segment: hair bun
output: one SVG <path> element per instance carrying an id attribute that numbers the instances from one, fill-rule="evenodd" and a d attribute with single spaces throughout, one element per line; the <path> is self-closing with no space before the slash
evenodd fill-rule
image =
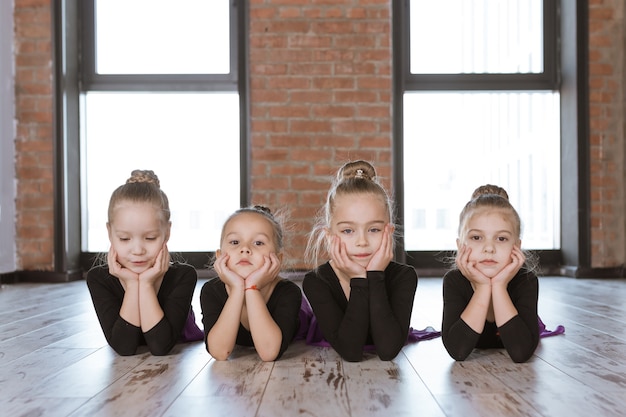
<path id="1" fill-rule="evenodd" d="M 160 182 L 156 174 L 151 170 L 134 170 L 131 172 L 131 176 L 126 182 L 127 184 L 134 183 L 150 183 L 155 184 L 157 188 L 160 188 Z"/>
<path id="2" fill-rule="evenodd" d="M 262 205 L 254 205 L 253 208 L 255 210 L 263 212 L 271 216 L 272 214 L 271 210 L 267 207 Z"/>
<path id="3" fill-rule="evenodd" d="M 477 187 L 474 191 L 471 198 L 472 200 L 477 198 L 482 195 L 497 195 L 506 199 L 509 200 L 509 196 L 505 189 L 496 185 L 488 184 Z"/>
<path id="4" fill-rule="evenodd" d="M 375 169 L 371 164 L 366 161 L 358 160 L 359 161 L 348 162 L 341 168 L 337 174 L 337 180 L 359 179 L 372 180 L 376 177 L 376 173 Z"/>

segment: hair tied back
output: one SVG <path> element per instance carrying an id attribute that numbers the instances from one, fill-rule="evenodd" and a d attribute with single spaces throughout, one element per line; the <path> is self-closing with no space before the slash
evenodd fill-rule
<path id="1" fill-rule="evenodd" d="M 501 197 L 509 201 L 509 196 L 505 189 L 499 186 L 491 184 L 486 184 L 476 188 L 472 194 L 471 198 L 472 200 L 484 195 L 496 195 Z"/>
<path id="2" fill-rule="evenodd" d="M 160 182 L 156 174 L 151 170 L 133 170 L 131 173 L 131 177 L 127 179 L 126 184 L 140 183 L 144 183 L 153 184 L 158 188 L 160 188 Z"/>
<path id="3" fill-rule="evenodd" d="M 262 212 L 270 216 L 272 216 L 273 215 L 271 211 L 268 207 L 261 205 L 254 205 L 253 208 L 254 210 Z"/>

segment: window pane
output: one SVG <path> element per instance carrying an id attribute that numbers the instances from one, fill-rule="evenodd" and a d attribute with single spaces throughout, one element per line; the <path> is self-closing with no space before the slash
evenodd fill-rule
<path id="1" fill-rule="evenodd" d="M 410 0 L 410 23 L 411 73 L 420 74 L 502 73 L 543 73 L 543 6 L 541 0 Z"/>
<path id="2" fill-rule="evenodd" d="M 83 213 L 82 218 L 83 250 L 90 252 L 108 251 L 109 243 L 106 228 L 108 200 L 114 189 L 125 182 L 133 169 L 152 169 L 158 176 L 163 190 L 170 200 L 172 227 L 169 249 L 173 251 L 205 252 L 217 249 L 222 225 L 226 217 L 240 206 L 240 172 L 239 99 L 236 93 L 151 94 L 147 93 L 92 93 L 85 94 L 85 129 L 81 144 Z"/>
<path id="3" fill-rule="evenodd" d="M 100 74 L 228 74 L 230 70 L 229 47 L 229 0 L 103 0 L 96 2 L 96 72 Z"/>
<path id="4" fill-rule="evenodd" d="M 508 191 L 511 202 L 522 218 L 523 247 L 531 249 L 558 249 L 560 245 L 560 144 L 559 117 L 559 94 L 554 92 L 435 92 L 423 93 L 404 94 L 404 132 L 405 240 L 406 250 L 444 250 L 455 249 L 459 213 L 477 186 L 488 183 L 500 185 Z"/>

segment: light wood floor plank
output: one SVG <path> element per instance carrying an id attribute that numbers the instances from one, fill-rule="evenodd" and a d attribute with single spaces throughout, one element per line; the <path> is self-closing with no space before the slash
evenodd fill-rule
<path id="1" fill-rule="evenodd" d="M 200 344 L 208 363 L 167 410 L 164 415 L 174 417 L 185 415 L 202 415 L 240 417 L 255 416 L 263 397 L 266 385 L 275 363 L 260 361 L 255 351 L 249 348 L 236 347 L 228 361 L 216 361 L 209 357 L 204 345 Z"/>
<path id="2" fill-rule="evenodd" d="M 134 356 L 120 357 L 108 346 L 102 334 L 84 281 L 61 284 L 7 284 L 0 287 L 0 414 L 10 416 L 213 416 L 355 416 L 527 416 L 608 417 L 624 415 L 626 408 L 626 287 L 626 280 L 592 280 L 542 276 L 540 283 L 539 312 L 548 329 L 565 324 L 566 334 L 542 339 L 534 356 L 525 364 L 514 364 L 504 350 L 475 350 L 465 362 L 456 362 L 446 353 L 440 338 L 407 345 L 394 361 L 381 361 L 373 354 L 361 363 L 344 362 L 331 348 L 310 347 L 300 341 L 292 345 L 281 360 L 271 363 L 261 362 L 253 349 L 238 347 L 228 361 L 214 361 L 206 351 L 202 342 L 177 345 L 169 356 L 154 357 L 145 350 Z M 442 305 L 441 278 L 420 278 L 410 324 L 417 329 L 431 326 L 440 330 Z M 199 280 L 193 302 L 198 324 L 202 325 L 198 298 L 203 280 Z"/>
<path id="3" fill-rule="evenodd" d="M 606 280 L 602 279 L 590 280 L 575 279 L 558 277 L 559 278 L 545 278 L 540 281 L 540 301 L 556 302 L 574 307 L 588 310 L 595 313 L 626 322 L 626 303 L 622 300 L 626 299 L 626 288 L 624 288 L 624 280 Z"/>
<path id="4" fill-rule="evenodd" d="M 617 362 L 598 355 L 593 352 L 567 340 L 556 337 L 544 339 L 535 354 L 573 379 L 605 392 L 621 391 L 626 393 L 626 364 Z"/>
<path id="5" fill-rule="evenodd" d="M 85 305 L 73 305 L 60 308 L 50 311 L 40 312 L 33 314 L 33 312 L 25 316 L 27 318 L 13 320 L 12 322 L 7 323 L 0 328 L 0 342 L 8 340 L 12 338 L 20 336 L 33 331 L 40 331 L 42 327 L 48 326 L 60 322 L 68 320 L 76 321 L 76 311 L 92 307 L 90 303 Z"/>
<path id="6" fill-rule="evenodd" d="M 45 348 L 23 356 L 18 359 L 0 366 L 0 389 L 2 400 L 10 400 L 22 395 L 29 397 L 28 394 L 32 387 L 37 385 L 46 378 L 81 360 L 91 354 L 94 350 L 84 349 L 63 349 Z"/>
<path id="7" fill-rule="evenodd" d="M 502 416 L 511 417 L 538 417 L 539 415 L 536 409 L 526 402 L 516 394 L 507 392 L 499 393 L 479 393 L 475 392 L 462 394 L 440 396 L 439 400 L 446 415 L 453 416 L 476 417 L 498 417 Z"/>
<path id="8" fill-rule="evenodd" d="M 571 378 L 563 372 L 539 358 L 535 358 L 526 364 L 518 364 L 512 363 L 504 365 L 499 361 L 490 363 L 483 362 L 485 369 L 495 375 L 505 385 L 534 407 L 543 415 L 548 416 L 558 415 L 575 416 L 589 416 L 591 410 L 602 410 L 602 416 L 614 416 L 621 415 L 626 398 L 622 398 L 616 402 L 613 394 L 602 391 L 601 387 L 593 387 Z"/>
<path id="9" fill-rule="evenodd" d="M 8 401 L 0 400 L 1 415 L 13 417 L 32 417 L 36 416 L 55 417 L 60 417 L 69 416 L 73 411 L 81 406 L 87 399 L 83 398 L 39 398 L 35 399 L 25 398 L 17 398 Z"/>
<path id="10" fill-rule="evenodd" d="M 287 357 L 276 362 L 267 384 L 261 405 L 257 416 L 292 416 L 296 415 L 338 417 L 351 416 L 343 359 L 333 349 L 307 346 L 301 341 L 294 344 L 287 353 Z"/>
<path id="11" fill-rule="evenodd" d="M 81 397 L 88 399 L 97 395 L 112 385 L 118 380 L 139 366 L 150 357 L 149 353 L 132 356 L 118 357 L 114 350 L 107 348 L 101 348 L 79 360 L 42 379 L 30 387 L 25 393 L 32 398 L 58 398 Z"/>
<path id="12" fill-rule="evenodd" d="M 72 414 L 72 416 L 109 416 L 113 415 L 145 417 L 162 415 L 189 383 L 193 380 L 208 361 L 207 354 L 200 343 L 177 345 L 171 354 L 166 356 L 155 356 L 149 355 L 135 367 L 94 396 L 86 403 Z"/>
<path id="13" fill-rule="evenodd" d="M 361 363 L 344 362 L 344 369 L 348 376 L 347 385 L 351 412 L 351 416 L 388 416 L 407 417 L 418 415 L 433 417 L 445 416 L 435 399 L 419 376 L 412 367 L 405 355 L 401 353 L 393 361 L 381 361 L 375 356 L 370 354 L 368 359 Z"/>
<path id="14" fill-rule="evenodd" d="M 61 340 L 70 337 L 80 331 L 84 327 L 73 322 L 62 321 L 48 326 L 43 327 L 38 330 L 32 330 L 28 333 L 8 339 L 0 343 L 0 365 L 7 362 L 13 361 L 31 353 L 35 352 Z"/>

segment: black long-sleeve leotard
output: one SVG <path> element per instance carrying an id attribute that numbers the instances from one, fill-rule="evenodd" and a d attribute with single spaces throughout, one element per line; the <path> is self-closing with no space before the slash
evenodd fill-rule
<path id="1" fill-rule="evenodd" d="M 166 355 L 181 338 L 182 331 L 191 308 L 191 303 L 197 280 L 196 270 L 190 265 L 179 263 L 172 263 L 165 274 L 157 295 L 158 302 L 164 313 L 164 317 L 151 329 L 143 334 L 142 328 L 132 325 L 125 320 L 119 315 L 125 291 L 118 278 L 111 275 L 107 266 L 98 266 L 93 268 L 88 272 L 86 280 L 99 322 L 109 345 L 120 355 L 134 355 L 140 345 L 147 345 L 151 353 L 155 355 Z"/>
<path id="2" fill-rule="evenodd" d="M 349 361 L 362 361 L 364 346 L 373 344 L 380 359 L 389 360 L 395 358 L 406 342 L 409 329 L 410 320 L 418 278 L 414 268 L 407 265 L 391 262 L 384 271 L 367 271 L 367 277 L 350 279 L 351 292 L 347 300 L 337 276 L 329 263 L 323 264 L 306 274 L 303 283 L 303 289 L 315 315 L 320 329 L 324 337 L 343 358 Z"/>
<path id="3" fill-rule="evenodd" d="M 295 336 L 299 326 L 299 311 L 302 300 L 302 291 L 294 282 L 283 279 L 277 283 L 266 304 L 268 311 L 281 331 L 282 337 L 281 345 L 277 359 L 281 357 Z M 205 346 L 208 334 L 217 321 L 228 298 L 228 294 L 224 283 L 218 278 L 212 278 L 203 285 L 200 296 L 200 300 L 203 318 Z M 236 345 L 249 346 L 254 346 L 251 332 L 240 324 L 236 340 Z"/>
<path id="4" fill-rule="evenodd" d="M 468 279 L 463 276 L 459 270 L 455 269 L 448 272 L 443 279 L 443 298 L 444 304 L 442 324 L 442 340 L 446 349 L 452 358 L 459 361 L 465 360 L 470 354 L 474 348 L 505 348 L 514 362 L 525 362 L 532 356 L 538 344 L 539 338 L 539 332 L 537 308 L 538 296 L 538 280 L 536 275 L 523 269 L 518 272 L 508 285 L 507 290 L 516 309 L 518 314 L 498 328 L 494 322 L 486 321 L 483 332 L 479 334 L 469 327 L 460 317 L 469 303 L 474 291 Z"/>

